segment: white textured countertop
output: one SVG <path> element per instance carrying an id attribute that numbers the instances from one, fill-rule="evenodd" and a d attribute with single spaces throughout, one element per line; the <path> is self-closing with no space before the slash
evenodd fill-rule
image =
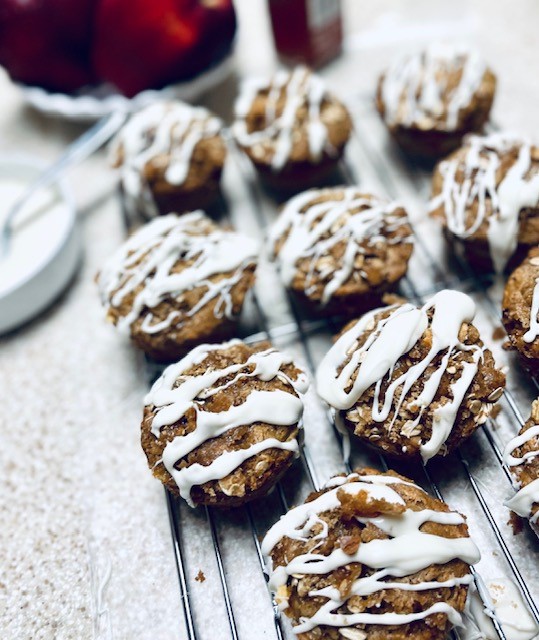
<path id="1" fill-rule="evenodd" d="M 83 221 L 85 260 L 71 288 L 47 313 L 20 330 L 0 340 L 0 385 L 3 409 L 0 430 L 0 634 L 3 640 L 49 639 L 168 640 L 185 637 L 165 499 L 161 485 L 151 477 L 139 444 L 139 421 L 146 384 L 141 358 L 103 320 L 93 281 L 94 274 L 125 235 L 111 172 L 102 153 L 69 175 Z M 346 55 L 323 72 L 333 88 L 347 96 L 372 92 L 376 77 L 397 48 L 383 44 L 388 32 L 405 46 L 420 43 L 426 34 L 454 33 L 459 19 L 465 30 L 465 40 L 475 42 L 500 77 L 494 118 L 508 128 L 539 136 L 539 83 L 536 78 L 539 59 L 539 2 L 522 0 L 517 3 L 483 1 L 440 3 L 412 0 L 349 0 L 345 3 L 350 45 Z M 2 108 L 0 115 L 0 152 L 26 152 L 51 161 L 66 143 L 82 131 L 75 125 L 47 120 L 23 107 L 18 92 L 1 76 Z M 238 2 L 241 29 L 237 59 L 239 73 L 267 71 L 274 67 L 262 0 L 242 0 Z M 235 91 L 233 81 L 206 101 L 224 115 Z M 219 588 L 208 581 L 199 585 L 205 599 L 220 598 Z M 228 637 L 218 621 L 207 638 Z M 315 447 L 327 446 L 311 432 Z M 196 528 L 186 532 L 196 538 Z M 194 576 L 200 567 L 189 567 Z"/>

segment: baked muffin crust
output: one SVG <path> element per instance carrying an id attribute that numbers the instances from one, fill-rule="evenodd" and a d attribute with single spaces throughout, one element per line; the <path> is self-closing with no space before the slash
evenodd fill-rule
<path id="1" fill-rule="evenodd" d="M 510 499 L 505 502 L 506 506 L 514 512 L 521 516 L 529 519 L 532 524 L 537 526 L 539 518 L 539 398 L 533 402 L 530 417 L 520 430 L 518 435 L 507 443 L 504 452 L 504 461 L 509 467 L 513 476 L 520 487 L 519 491 Z"/>
<path id="2" fill-rule="evenodd" d="M 246 293 L 253 284 L 258 246 L 255 241 L 237 232 L 221 229 L 200 211 L 179 216 L 172 214 L 156 218 L 136 231 L 116 252 L 98 275 L 97 281 L 102 302 L 109 320 L 121 331 L 129 335 L 135 345 L 157 360 L 171 361 L 186 353 L 191 346 L 209 338 L 229 333 L 235 319 L 240 313 Z"/>
<path id="3" fill-rule="evenodd" d="M 539 242 L 539 149 L 525 140 L 510 134 L 498 133 L 487 136 L 468 136 L 463 147 L 438 164 L 433 175 L 431 209 L 432 215 L 441 221 L 450 238 L 461 243 L 468 259 L 473 266 L 479 269 L 492 269 L 501 272 L 518 249 L 525 250 Z"/>
<path id="4" fill-rule="evenodd" d="M 226 155 L 226 146 L 221 133 L 223 125 L 222 121 L 203 107 L 195 107 L 176 101 L 154 103 L 133 115 L 119 133 L 111 147 L 112 165 L 120 168 L 122 189 L 130 207 L 151 216 L 175 211 L 180 213 L 209 206 L 218 195 L 220 178 Z"/>
<path id="5" fill-rule="evenodd" d="M 480 131 L 488 118 L 494 97 L 496 85 L 496 77 L 477 53 L 461 47 L 455 47 L 444 44 L 435 44 L 422 51 L 397 57 L 380 78 L 377 91 L 377 108 L 390 132 L 405 150 L 422 156 L 435 157 L 443 156 L 458 146 L 464 134 L 474 131 Z"/>
<path id="6" fill-rule="evenodd" d="M 502 318 L 511 347 L 517 350 L 522 357 L 525 366 L 535 372 L 539 364 L 539 246 L 531 249 L 529 253 L 520 266 L 513 271 L 508 280 L 505 287 L 502 308 Z"/>
<path id="7" fill-rule="evenodd" d="M 446 455 L 485 422 L 493 405 L 501 397 L 506 377 L 496 368 L 492 354 L 483 344 L 478 331 L 472 323 L 475 313 L 475 303 L 466 295 L 457 291 L 445 290 L 436 294 L 419 309 L 410 303 L 393 305 L 372 311 L 345 327 L 318 368 L 316 379 L 318 394 L 334 409 L 336 422 L 345 432 L 350 431 L 362 440 L 391 455 L 403 457 L 422 457 L 424 463 L 436 455 Z"/>
<path id="8" fill-rule="evenodd" d="M 265 343 L 251 347 L 237 339 L 223 344 L 198 346 L 179 362 L 168 367 L 146 397 L 141 440 L 151 471 L 172 492 L 180 495 L 191 505 L 237 506 L 266 493 L 280 478 L 298 454 L 303 402 L 300 395 L 308 389 L 306 374 L 292 362 L 291 358 Z"/>
<path id="9" fill-rule="evenodd" d="M 405 273 L 413 245 L 412 232 L 405 209 L 396 203 L 386 201 L 374 195 L 361 192 L 358 187 L 338 187 L 304 192 L 288 201 L 270 232 L 270 240 L 274 255 L 280 264 L 281 276 L 285 284 L 300 296 L 302 302 L 311 303 L 318 309 L 331 313 L 360 312 L 380 303 L 382 294 L 396 284 Z"/>
<path id="10" fill-rule="evenodd" d="M 291 71 L 279 71 L 271 78 L 252 78 L 245 81 L 235 105 L 235 121 L 232 131 L 237 144 L 250 159 L 267 183 L 278 188 L 298 190 L 317 183 L 330 173 L 341 156 L 352 130 L 352 122 L 347 109 L 338 99 L 328 92 L 322 79 L 304 67 L 298 67 Z"/>
<path id="11" fill-rule="evenodd" d="M 479 561 L 479 551 L 469 536 L 464 516 L 449 510 L 447 505 L 427 494 L 410 480 L 391 471 L 383 473 L 367 468 L 345 476 L 338 476 L 330 480 L 324 489 L 309 496 L 304 504 L 292 509 L 270 529 L 262 544 L 263 553 L 270 557 L 270 588 L 275 592 L 278 605 L 293 621 L 295 632 L 304 640 L 404 640 L 408 638 L 427 640 L 444 640 L 452 626 L 461 622 L 468 586 L 472 580 L 468 565 Z"/>

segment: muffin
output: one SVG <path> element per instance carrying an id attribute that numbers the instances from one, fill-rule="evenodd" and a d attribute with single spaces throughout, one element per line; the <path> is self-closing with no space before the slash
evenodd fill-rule
<path id="1" fill-rule="evenodd" d="M 273 253 L 279 264 L 283 281 L 299 298 L 301 304 L 318 312 L 344 314 L 364 311 L 380 304 L 382 294 L 393 287 L 405 273 L 413 247 L 412 232 L 406 212 L 402 206 L 362 191 L 356 187 L 341 187 L 307 191 L 289 200 L 271 230 L 269 237 Z"/>
<path id="2" fill-rule="evenodd" d="M 480 561 L 480 552 L 469 536 L 465 518 L 442 502 L 430 496 L 410 480 L 391 471 L 383 473 L 367 468 L 348 475 L 335 477 L 320 491 L 311 494 L 303 505 L 293 508 L 270 529 L 262 543 L 263 553 L 269 557 L 270 585 L 279 606 L 293 621 L 295 633 L 304 640 L 444 640 L 452 627 L 461 624 L 468 588 L 472 581 L 469 565 Z"/>
<path id="3" fill-rule="evenodd" d="M 484 346 L 477 329 L 472 323 L 475 313 L 475 304 L 466 294 L 456 291 L 444 290 L 437 293 L 420 308 L 408 303 L 379 308 L 348 324 L 339 335 L 317 370 L 316 380 L 318 393 L 332 408 L 339 423 L 361 440 L 390 455 L 411 458 L 421 457 L 425 463 L 433 457 L 446 455 L 472 434 L 487 418 L 493 405 L 502 395 L 506 377 L 496 366 L 491 352 Z"/>
<path id="4" fill-rule="evenodd" d="M 467 49 L 437 44 L 415 54 L 399 56 L 379 78 L 376 100 L 377 109 L 393 137 L 406 152 L 428 158 L 437 158 L 445 155 L 459 146 L 465 133 L 480 131 L 488 119 L 496 88 L 496 78 L 478 54 Z"/>
<path id="5" fill-rule="evenodd" d="M 432 198 L 430 205 L 431 214 L 441 221 L 450 240 L 463 250 L 465 256 L 473 267 L 479 270 L 490 270 L 503 271 L 511 258 L 515 260 L 522 259 L 529 247 L 539 243 L 539 148 L 511 134 L 497 133 L 487 136 L 468 136 L 462 148 L 437 165 L 433 175 Z"/>
<path id="6" fill-rule="evenodd" d="M 235 121 L 232 131 L 238 146 L 250 159 L 265 182 L 271 187 L 279 189 L 298 191 L 309 186 L 314 186 L 328 177 L 334 169 L 351 134 L 352 124 L 348 110 L 338 99 L 328 92 L 322 79 L 304 67 L 298 67 L 291 71 L 279 71 L 270 79 L 250 79 L 243 84 L 240 95 L 235 105 Z"/>
<path id="7" fill-rule="evenodd" d="M 507 443 L 504 452 L 504 461 L 509 467 L 516 482 L 520 487 L 519 491 L 510 499 L 504 503 L 512 511 L 521 516 L 530 519 L 531 524 L 537 524 L 539 517 L 539 398 L 533 402 L 530 418 L 522 427 L 518 435 Z"/>
<path id="8" fill-rule="evenodd" d="M 518 351 L 526 367 L 534 373 L 539 372 L 539 246 L 531 249 L 526 259 L 511 274 L 505 286 L 502 308 L 502 320 L 507 333 L 510 346 Z"/>
<path id="9" fill-rule="evenodd" d="M 122 190 L 129 209 L 150 216 L 176 211 L 180 213 L 210 206 L 220 193 L 219 185 L 226 154 L 226 146 L 221 133 L 223 125 L 221 120 L 204 108 L 171 101 L 154 103 L 133 115 L 117 136 L 111 147 L 112 166 L 120 169 Z"/>
<path id="10" fill-rule="evenodd" d="M 304 372 L 294 364 L 290 358 L 266 343 L 250 347 L 238 339 L 223 344 L 199 345 L 179 362 L 169 366 L 155 383 L 145 399 L 141 441 L 151 471 L 172 493 L 180 495 L 192 506 L 201 504 L 227 507 L 240 505 L 265 494 L 283 475 L 298 454 L 303 402 L 300 396 L 307 390 L 308 384 Z"/>
<path id="11" fill-rule="evenodd" d="M 134 344 L 158 361 L 172 361 L 183 355 L 193 346 L 205 340 L 229 335 L 241 310 L 246 293 L 253 286 L 258 244 L 242 234 L 219 228 L 201 210 L 180 216 L 172 214 L 154 219 L 134 233 L 114 254 L 97 277 L 101 301 L 106 311 L 106 317 L 122 332 L 129 335 Z"/>

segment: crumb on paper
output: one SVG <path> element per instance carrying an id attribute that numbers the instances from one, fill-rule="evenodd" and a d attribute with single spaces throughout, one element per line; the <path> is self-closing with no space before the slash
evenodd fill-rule
<path id="1" fill-rule="evenodd" d="M 206 579 L 205 575 L 202 570 L 199 570 L 197 576 L 196 574 L 195 580 L 201 583 L 205 581 Z"/>
<path id="2" fill-rule="evenodd" d="M 494 328 L 492 335 L 492 339 L 496 341 L 502 340 L 502 339 L 506 338 L 506 333 L 503 327 L 499 326 L 498 326 Z"/>

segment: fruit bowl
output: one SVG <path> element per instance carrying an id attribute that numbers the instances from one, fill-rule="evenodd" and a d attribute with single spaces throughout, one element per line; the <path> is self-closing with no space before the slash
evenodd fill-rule
<path id="1" fill-rule="evenodd" d="M 229 52 L 223 59 L 192 79 L 165 87 L 158 90 L 145 90 L 130 98 L 124 96 L 115 91 L 110 85 L 103 84 L 72 94 L 50 92 L 40 87 L 18 84 L 23 94 L 26 103 L 47 116 L 80 122 L 97 120 L 117 110 L 135 111 L 158 99 L 177 99 L 187 101 L 195 100 L 204 93 L 224 80 L 230 75 L 233 69 L 233 54 Z"/>

